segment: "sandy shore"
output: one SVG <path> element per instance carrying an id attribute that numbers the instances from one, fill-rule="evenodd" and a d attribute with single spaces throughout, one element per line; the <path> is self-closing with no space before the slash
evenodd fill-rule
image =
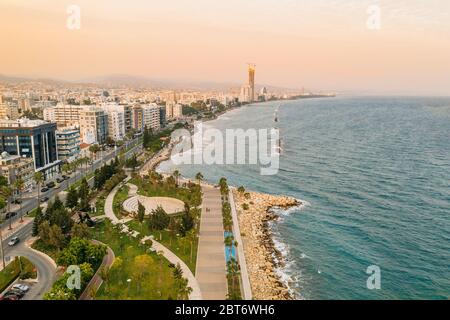
<path id="1" fill-rule="evenodd" d="M 281 253 L 275 248 L 271 232 L 269 226 L 269 222 L 277 219 L 278 216 L 269 210 L 274 207 L 288 208 L 302 204 L 298 200 L 290 197 L 278 196 L 245 191 L 251 195 L 249 199 L 245 198 L 243 194 L 233 190 L 239 222 L 248 271 L 253 297 L 254 299 L 267 300 L 289 300 L 293 299 L 286 285 L 282 283 L 276 273 L 277 268 L 282 267 L 283 261 Z M 248 204 L 249 209 L 245 210 L 241 207 L 244 203 Z"/>

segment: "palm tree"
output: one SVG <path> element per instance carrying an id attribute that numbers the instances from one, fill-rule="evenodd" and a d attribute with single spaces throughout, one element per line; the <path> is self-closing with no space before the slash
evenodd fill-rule
<path id="1" fill-rule="evenodd" d="M 95 144 L 93 146 L 92 144 L 89 148 L 89 152 L 90 150 L 91 156 L 93 154 L 95 158 L 94 160 L 96 160 L 96 155 L 100 150 L 100 149 L 99 145 Z"/>
<path id="2" fill-rule="evenodd" d="M 23 222 L 22 202 L 22 194 L 24 187 L 24 183 L 23 179 L 19 177 L 15 180 L 14 185 L 15 190 L 17 191 L 19 195 L 20 205 L 20 222 Z"/>
<path id="3" fill-rule="evenodd" d="M 204 177 L 201 172 L 198 172 L 195 177 L 195 178 L 198 182 L 199 186 Z"/>
<path id="4" fill-rule="evenodd" d="M 44 177 L 42 173 L 43 172 L 36 172 L 33 177 L 34 180 L 38 188 L 38 206 L 40 203 L 40 192 L 41 186 L 44 181 Z"/>
<path id="5" fill-rule="evenodd" d="M 179 178 L 181 175 L 179 171 L 180 170 L 175 170 L 173 173 L 173 175 L 176 181 L 176 186 L 178 187 L 179 182 Z"/>
<path id="6" fill-rule="evenodd" d="M 225 246 L 229 248 L 229 255 L 232 259 L 232 247 L 234 243 L 234 238 L 231 234 L 231 236 L 227 236 L 224 241 Z"/>

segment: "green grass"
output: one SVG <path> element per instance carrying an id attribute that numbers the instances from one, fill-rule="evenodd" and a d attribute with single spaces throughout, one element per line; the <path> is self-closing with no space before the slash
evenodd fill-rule
<path id="1" fill-rule="evenodd" d="M 122 205 L 124 201 L 128 198 L 129 186 L 125 185 L 119 189 L 115 195 L 113 201 L 113 210 L 115 215 L 120 219 L 124 216 L 122 213 L 123 209 Z"/>
<path id="2" fill-rule="evenodd" d="M 196 261 L 198 246 L 198 237 L 196 231 L 194 235 L 185 237 L 177 236 L 177 232 L 171 232 L 167 230 L 157 231 L 151 231 L 148 227 L 147 219 L 142 223 L 136 220 L 132 220 L 126 224 L 132 229 L 139 232 L 141 235 L 148 236 L 153 235 L 155 240 L 159 242 L 170 250 L 180 258 L 189 268 L 195 275 L 196 265 Z M 191 253 L 191 244 L 192 246 L 192 256 Z"/>
<path id="3" fill-rule="evenodd" d="M 175 282 L 172 274 L 173 270 L 166 259 L 149 250 L 149 246 L 140 244 L 138 240 L 126 235 L 120 234 L 107 218 L 101 223 L 97 224 L 94 230 L 94 238 L 106 244 L 114 251 L 116 258 L 115 262 L 108 274 L 108 280 L 102 284 L 96 295 L 96 299 L 101 300 L 156 300 L 177 299 L 177 292 L 175 288 Z M 147 266 L 145 274 L 139 274 L 135 259 L 137 256 L 147 256 L 151 258 L 151 263 Z M 131 282 L 126 281 L 131 278 Z"/>
<path id="4" fill-rule="evenodd" d="M 138 194 L 145 196 L 152 197 L 170 197 L 175 198 L 187 203 L 192 207 L 198 207 L 201 203 L 201 188 L 197 185 L 193 186 L 192 190 L 188 188 L 178 187 L 170 185 L 166 182 L 162 182 L 157 184 L 153 184 L 147 179 L 143 179 L 139 177 L 136 177 L 132 179 L 131 178 L 130 183 L 135 184 L 138 188 Z"/>
<path id="5" fill-rule="evenodd" d="M 59 253 L 57 249 L 53 247 L 49 246 L 46 245 L 42 240 L 38 239 L 32 244 L 32 248 L 36 250 L 40 251 L 46 254 L 56 261 L 57 259 L 58 253 Z"/>
<path id="6" fill-rule="evenodd" d="M 27 259 L 23 257 L 18 258 L 20 259 L 16 259 L 6 266 L 0 273 L 0 292 L 3 292 L 14 280 L 20 276 L 23 279 L 30 279 L 28 278 L 34 279 L 37 277 L 37 273 L 33 264 Z"/>
<path id="7" fill-rule="evenodd" d="M 71 186 L 74 187 L 75 189 L 79 188 L 83 179 L 83 178 L 82 174 L 77 174 L 76 176 L 79 180 L 74 183 L 73 184 L 68 186 L 68 188 L 66 188 L 66 192 Z M 88 181 L 95 176 L 95 172 L 91 172 L 85 176 L 86 180 Z"/>
<path id="8" fill-rule="evenodd" d="M 104 196 L 99 196 L 97 200 L 96 201 L 96 212 L 90 215 L 94 217 L 98 216 L 102 216 L 106 213 L 104 212 L 105 200 L 106 200 Z"/>

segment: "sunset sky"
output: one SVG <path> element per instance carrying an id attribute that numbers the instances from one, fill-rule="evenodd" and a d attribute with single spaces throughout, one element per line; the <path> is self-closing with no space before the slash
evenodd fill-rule
<path id="1" fill-rule="evenodd" d="M 229 0 L 69 0 L 0 0 L 0 74 L 11 75 L 49 77 L 72 80 L 115 74 L 124 74 L 158 79 L 191 80 L 240 83 L 245 81 L 246 62 L 257 64 L 256 83 L 288 87 L 371 93 L 424 94 L 450 94 L 450 0 Z M 66 26 L 67 15 L 66 10 L 70 3 L 81 7 L 81 30 L 69 30 Z M 368 7 L 377 3 L 381 9 L 381 29 L 377 31 L 367 29 Z"/>

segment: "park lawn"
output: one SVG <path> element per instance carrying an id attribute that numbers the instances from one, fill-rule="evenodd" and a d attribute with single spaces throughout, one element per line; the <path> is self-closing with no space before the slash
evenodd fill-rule
<path id="1" fill-rule="evenodd" d="M 96 205 L 96 209 L 95 213 L 91 213 L 91 216 L 94 217 L 98 216 L 102 216 L 106 213 L 104 212 L 105 200 L 106 200 L 104 196 L 99 196 L 96 201 L 95 207 Z"/>
<path id="2" fill-rule="evenodd" d="M 198 245 L 198 240 L 197 231 L 193 237 L 191 238 L 187 236 L 185 237 L 177 236 L 176 232 L 170 232 L 169 230 L 155 231 L 151 231 L 148 227 L 148 223 L 146 218 L 142 224 L 136 220 L 132 220 L 127 223 L 128 227 L 133 230 L 138 231 L 141 235 L 146 236 L 152 235 L 155 240 L 159 242 L 175 254 L 187 265 L 195 276 Z"/>
<path id="3" fill-rule="evenodd" d="M 55 247 L 47 246 L 41 239 L 37 239 L 32 245 L 31 247 L 34 249 L 44 253 L 51 257 L 54 261 L 56 261 L 59 253 L 58 249 L 54 248 Z"/>
<path id="4" fill-rule="evenodd" d="M 99 223 L 95 226 L 93 234 L 94 238 L 108 245 L 114 252 L 116 258 L 115 262 L 108 275 L 108 280 L 102 284 L 96 295 L 96 299 L 101 300 L 164 300 L 177 298 L 177 292 L 173 275 L 172 276 L 173 269 L 165 258 L 149 250 L 149 245 L 140 244 L 139 240 L 119 232 L 107 218 L 103 222 Z M 145 266 L 145 274 L 139 274 L 135 259 L 137 256 L 145 256 L 150 257 L 151 263 Z M 130 282 L 126 281 L 131 278 Z"/>
<path id="5" fill-rule="evenodd" d="M 20 257 L 19 259 L 16 259 L 6 266 L 0 273 L 0 292 L 2 292 L 19 276 L 24 279 L 35 279 L 37 276 L 37 272 L 35 267 L 28 259 L 24 257 Z M 20 272 L 22 268 L 22 273 Z M 20 260 L 21 266 L 19 263 Z"/>
<path id="6" fill-rule="evenodd" d="M 123 217 L 122 211 L 123 209 L 122 205 L 124 201 L 128 198 L 129 187 L 127 185 L 123 185 L 117 192 L 114 197 L 113 202 L 113 210 L 115 215 L 120 219 Z"/>
<path id="7" fill-rule="evenodd" d="M 139 177 L 131 179 L 129 183 L 135 184 L 138 188 L 138 194 L 149 197 L 170 197 L 178 199 L 188 204 L 192 207 L 198 207 L 201 203 L 201 194 L 200 187 L 198 186 L 194 187 L 199 189 L 195 192 L 194 192 L 188 188 L 172 186 L 165 182 L 158 184 L 153 184 L 147 180 L 145 180 Z"/>

